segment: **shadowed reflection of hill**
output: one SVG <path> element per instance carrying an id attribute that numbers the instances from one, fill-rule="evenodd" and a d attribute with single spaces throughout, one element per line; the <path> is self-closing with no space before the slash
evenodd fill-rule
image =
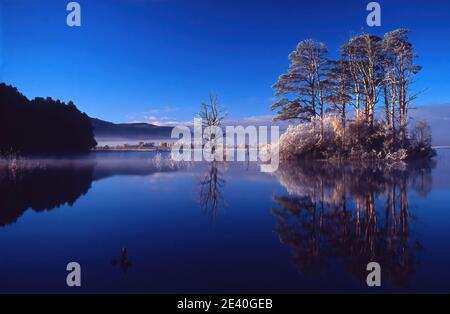
<path id="1" fill-rule="evenodd" d="M 52 209 L 67 204 L 71 206 L 81 196 L 87 193 L 91 186 L 92 178 L 95 162 L 87 162 L 80 164 L 72 162 L 53 163 L 35 162 L 27 162 L 7 163 L 4 160 L 0 167 L 0 226 L 14 223 L 29 207 L 38 212 Z"/>
<path id="2" fill-rule="evenodd" d="M 366 265 L 372 261 L 380 263 L 383 271 L 383 277 L 394 287 L 408 287 L 410 275 L 414 272 L 416 265 L 416 253 L 423 248 L 419 241 L 411 237 L 411 220 L 415 219 L 409 208 L 409 192 L 413 191 L 424 197 L 431 191 L 432 183 L 431 170 L 434 166 L 433 161 L 410 164 L 401 163 L 392 165 L 373 163 L 308 162 L 297 164 L 283 164 L 275 175 L 288 192 L 287 196 L 275 195 L 274 198 L 279 207 L 271 211 L 277 218 L 275 230 L 282 243 L 290 247 L 296 267 L 304 274 L 317 275 L 331 266 L 338 265 L 337 261 L 342 262 L 346 271 L 364 285 L 367 274 Z"/>
<path id="3" fill-rule="evenodd" d="M 117 175 L 136 175 L 143 176 L 158 172 L 175 171 L 181 166 L 165 160 L 152 158 L 154 159 L 137 160 L 133 159 L 117 161 L 111 160 L 82 159 L 34 160 L 0 160 L 0 227 L 14 223 L 21 217 L 26 210 L 30 208 L 37 212 L 54 209 L 66 205 L 72 206 L 79 198 L 87 193 L 91 187 L 93 181 Z"/>

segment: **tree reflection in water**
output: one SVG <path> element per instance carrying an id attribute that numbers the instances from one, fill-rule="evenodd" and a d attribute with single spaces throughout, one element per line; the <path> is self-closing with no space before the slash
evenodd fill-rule
<path id="1" fill-rule="evenodd" d="M 199 184 L 200 188 L 199 199 L 200 205 L 206 214 L 211 215 L 211 220 L 214 224 L 216 217 L 218 208 L 222 204 L 224 204 L 223 188 L 226 182 L 222 177 L 222 171 L 224 171 L 225 163 L 214 161 L 209 163 L 208 169 L 205 175 L 200 179 Z"/>
<path id="2" fill-rule="evenodd" d="M 367 275 L 366 266 L 371 260 L 381 264 L 383 278 L 395 287 L 406 287 L 416 264 L 416 254 L 422 247 L 419 241 L 411 237 L 410 221 L 415 218 L 409 210 L 408 191 L 413 190 L 421 196 L 426 196 L 431 189 L 431 169 L 434 165 L 431 161 L 411 164 L 402 163 L 390 165 L 374 163 L 306 162 L 299 164 L 282 164 L 276 174 L 281 184 L 288 190 L 289 196 L 274 195 L 274 199 L 280 207 L 271 211 L 277 218 L 275 230 L 281 241 L 292 249 L 293 259 L 300 272 L 307 274 L 319 274 L 335 260 L 340 259 L 349 273 L 364 284 Z"/>

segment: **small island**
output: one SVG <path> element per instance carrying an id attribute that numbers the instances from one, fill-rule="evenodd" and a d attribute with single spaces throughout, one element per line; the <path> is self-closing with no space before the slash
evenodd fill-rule
<path id="1" fill-rule="evenodd" d="M 431 146 L 431 127 L 424 121 L 415 121 L 411 126 L 409 122 L 409 112 L 417 95 L 411 92 L 411 87 L 421 67 L 415 64 L 416 55 L 413 44 L 408 40 L 408 30 L 398 29 L 385 34 L 383 38 L 369 34 L 362 34 L 351 39 L 341 46 L 339 58 L 335 60 L 328 59 L 328 50 L 325 44 L 309 39 L 300 42 L 295 50 L 289 56 L 290 64 L 288 72 L 281 75 L 273 86 L 279 99 L 270 109 L 278 112 L 274 120 L 284 120 L 300 122 L 290 126 L 280 139 L 280 156 L 282 160 L 303 159 L 311 159 L 402 160 L 432 157 L 435 153 Z"/>

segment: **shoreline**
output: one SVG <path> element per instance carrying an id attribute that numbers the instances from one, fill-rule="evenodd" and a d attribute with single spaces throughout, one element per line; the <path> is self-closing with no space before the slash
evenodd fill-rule
<path id="1" fill-rule="evenodd" d="M 450 149 L 450 146 L 432 146 L 433 149 Z"/>
<path id="2" fill-rule="evenodd" d="M 135 148 L 128 148 L 124 149 L 115 148 L 111 149 L 94 149 L 89 152 L 167 152 L 171 150 L 168 148 L 141 148 L 143 149 Z"/>

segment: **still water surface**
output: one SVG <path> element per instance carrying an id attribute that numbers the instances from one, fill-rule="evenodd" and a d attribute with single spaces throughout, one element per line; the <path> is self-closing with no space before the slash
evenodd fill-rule
<path id="1" fill-rule="evenodd" d="M 133 292 L 168 293 L 230 292 L 265 293 L 334 292 L 401 292 L 405 291 L 450 292 L 450 150 L 440 150 L 433 162 L 390 165 L 355 163 L 306 162 L 284 165 L 274 174 L 260 173 L 258 164 L 226 163 L 176 164 L 160 158 L 153 153 L 97 153 L 77 158 L 21 160 L 16 163 L 0 161 L 0 292 Z M 66 288 L 66 264 L 74 260 L 82 266 L 82 288 Z M 366 287 L 366 264 L 375 260 L 382 265 L 382 288 Z"/>

